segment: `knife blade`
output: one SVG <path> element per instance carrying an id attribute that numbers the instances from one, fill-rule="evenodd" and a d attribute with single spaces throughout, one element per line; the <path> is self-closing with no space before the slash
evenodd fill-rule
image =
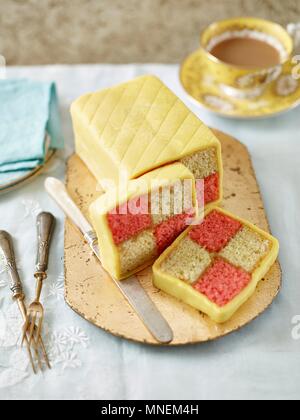
<path id="1" fill-rule="evenodd" d="M 173 339 L 173 331 L 154 303 L 150 298 L 140 283 L 137 277 L 133 275 L 125 280 L 119 281 L 111 277 L 113 281 L 149 331 L 156 341 L 163 344 L 169 344 Z M 101 262 L 97 236 L 92 227 L 69 195 L 64 184 L 60 180 L 50 177 L 45 180 L 45 187 L 47 192 L 81 232 L 101 264 Z"/>

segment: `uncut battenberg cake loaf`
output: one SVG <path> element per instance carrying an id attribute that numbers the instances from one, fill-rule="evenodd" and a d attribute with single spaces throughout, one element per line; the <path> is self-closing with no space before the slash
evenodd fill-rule
<path id="1" fill-rule="evenodd" d="M 105 190 L 111 187 L 106 180 L 113 180 L 115 184 L 121 179 L 133 180 L 146 173 L 163 165 L 178 161 L 185 165 L 194 175 L 198 179 L 204 179 L 204 187 L 205 204 L 218 203 L 222 198 L 222 179 L 223 175 L 220 143 L 213 133 L 184 105 L 182 101 L 157 78 L 153 76 L 144 76 L 126 83 L 94 93 L 88 94 L 81 97 L 72 104 L 71 111 L 75 135 L 76 151 Z"/>
<path id="2" fill-rule="evenodd" d="M 129 181 L 127 188 L 111 190 L 103 195 L 90 206 L 90 215 L 99 240 L 102 265 L 115 279 L 121 280 L 152 264 L 157 257 L 185 230 L 187 226 L 198 214 L 195 183 L 193 175 L 185 166 L 179 163 L 175 163 L 153 171 L 136 180 Z"/>
<path id="3" fill-rule="evenodd" d="M 189 228 L 158 258 L 153 267 L 154 279 L 155 286 L 173 296 L 203 312 L 216 322 L 223 323 L 230 319 L 233 315 L 253 294 L 259 281 L 265 276 L 277 258 L 279 249 L 278 241 L 269 234 L 223 210 L 213 207 L 206 215 L 203 222 L 198 225 Z"/>

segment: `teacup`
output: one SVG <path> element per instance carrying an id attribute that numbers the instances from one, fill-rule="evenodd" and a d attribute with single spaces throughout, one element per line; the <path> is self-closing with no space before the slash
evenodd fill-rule
<path id="1" fill-rule="evenodd" d="M 215 22 L 205 29 L 201 36 L 201 46 L 210 74 L 223 92 L 229 96 L 239 98 L 254 98 L 262 95 L 266 87 L 280 76 L 285 66 L 290 63 L 294 49 L 294 40 L 287 30 L 275 23 L 263 19 L 244 17 Z"/>

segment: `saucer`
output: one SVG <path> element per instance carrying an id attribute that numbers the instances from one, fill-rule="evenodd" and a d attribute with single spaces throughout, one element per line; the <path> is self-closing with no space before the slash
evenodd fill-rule
<path id="1" fill-rule="evenodd" d="M 239 99 L 228 96 L 224 94 L 220 87 L 209 73 L 203 52 L 199 50 L 188 56 L 182 64 L 180 71 L 180 80 L 183 87 L 191 100 L 195 103 L 204 107 L 215 114 L 230 118 L 251 119 L 264 118 L 274 116 L 285 112 L 294 108 L 300 104 L 300 81 L 292 77 L 292 62 L 284 71 L 279 78 L 266 87 L 261 96 L 251 99 Z"/>

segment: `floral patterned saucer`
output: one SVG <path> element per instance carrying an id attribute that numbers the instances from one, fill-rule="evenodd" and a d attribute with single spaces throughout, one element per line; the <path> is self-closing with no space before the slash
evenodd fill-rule
<path id="1" fill-rule="evenodd" d="M 209 74 L 206 63 L 201 49 L 188 56 L 181 66 L 180 73 L 180 80 L 183 87 L 191 99 L 198 104 L 219 115 L 231 118 L 249 119 L 264 118 L 277 115 L 283 113 L 300 105 L 300 80 L 296 80 L 292 75 L 293 68 L 291 63 L 289 68 L 285 68 L 284 71 L 277 80 L 268 85 L 261 96 L 253 98 L 236 98 L 225 95 L 220 86 L 215 82 L 213 77 Z"/>

